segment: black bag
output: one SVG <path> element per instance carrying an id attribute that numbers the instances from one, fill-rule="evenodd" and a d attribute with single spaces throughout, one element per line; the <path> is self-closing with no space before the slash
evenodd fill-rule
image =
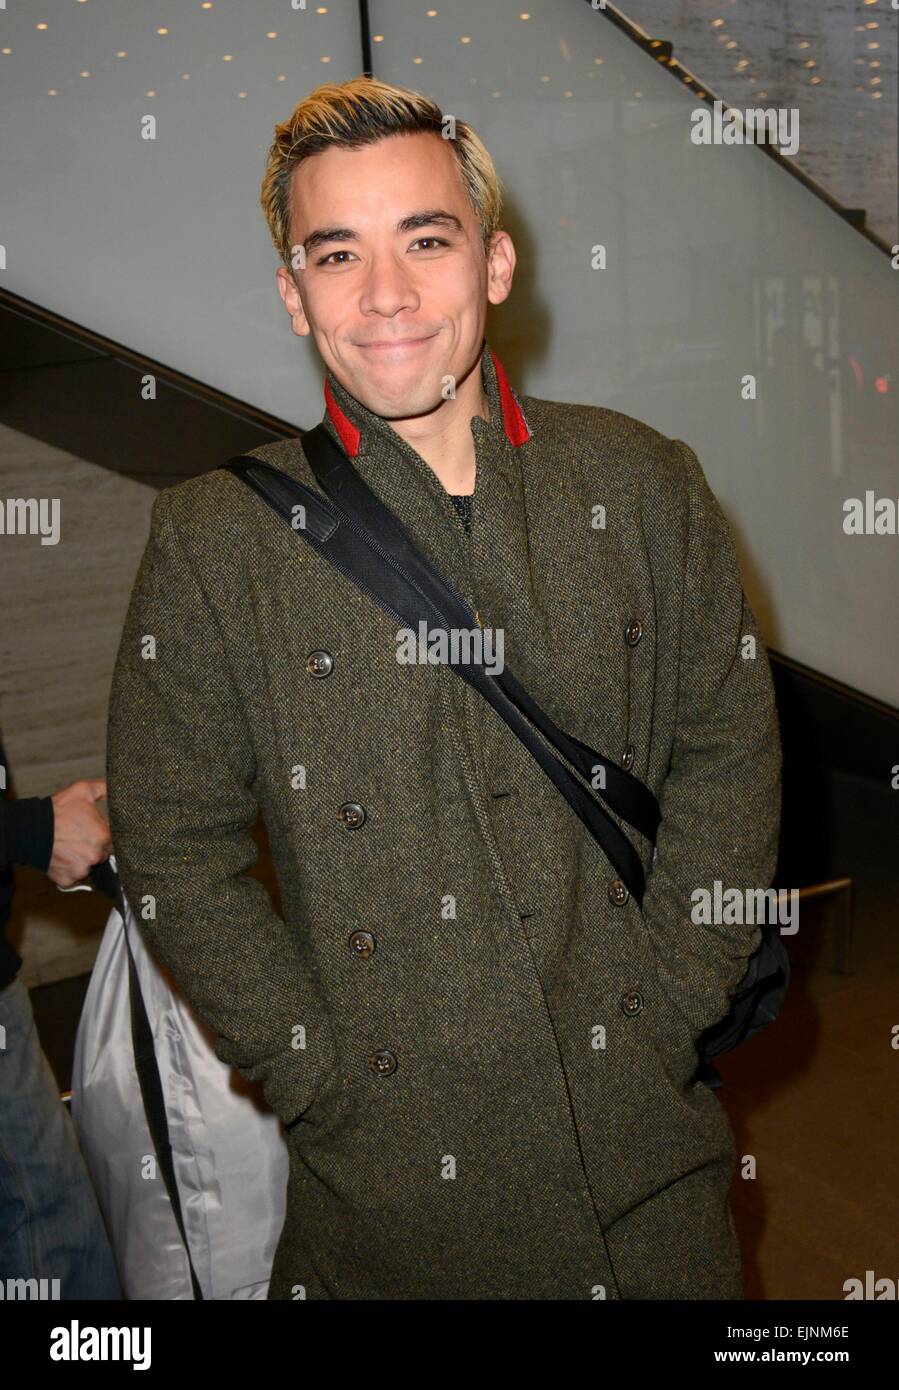
<path id="1" fill-rule="evenodd" d="M 259 459 L 244 455 L 233 458 L 224 466 L 254 490 L 308 543 L 402 625 L 418 632 L 421 621 L 429 628 L 473 630 L 479 623 L 461 592 L 422 555 L 395 515 L 373 493 L 322 424 L 302 435 L 302 448 L 326 497 Z M 561 731 L 528 694 L 506 666 L 500 674 L 490 673 L 482 663 L 471 659 L 451 663 L 452 669 L 485 697 L 542 767 L 602 849 L 629 892 L 642 905 L 646 881 L 638 854 L 599 798 L 620 818 L 654 844 L 661 815 L 657 800 L 643 783 L 580 741 Z M 732 996 L 730 1013 L 698 1039 L 699 1078 L 714 1088 L 722 1084 L 709 1059 L 737 1045 L 773 1020 L 785 995 L 788 978 L 787 956 L 774 925 L 765 925 L 761 947 L 751 956 L 745 978 Z M 553 748 L 592 785 L 598 768 L 604 771 L 605 787 L 594 792 L 575 779 Z M 303 526 L 294 526 L 295 507 L 303 506 Z"/>

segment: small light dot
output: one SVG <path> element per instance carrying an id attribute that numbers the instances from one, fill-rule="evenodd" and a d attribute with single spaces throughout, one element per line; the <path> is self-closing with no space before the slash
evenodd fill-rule
<path id="1" fill-rule="evenodd" d="M 433 17 L 437 15 L 438 12 L 434 9 L 429 10 L 425 12 L 428 17 Z"/>
<path id="2" fill-rule="evenodd" d="M 146 92 L 146 97 L 155 97 L 157 94 L 155 90 L 152 89 Z"/>
<path id="3" fill-rule="evenodd" d="M 188 80 L 190 79 L 190 75 L 189 73 L 185 73 L 183 74 L 182 75 L 182 80 Z"/>
<path id="4" fill-rule="evenodd" d="M 273 39 L 278 37 L 277 32 L 273 31 L 268 31 L 265 36 L 269 39 Z"/>
<path id="5" fill-rule="evenodd" d="M 53 96 L 57 95 L 58 94 L 57 89 L 49 89 L 48 91 L 48 95 Z"/>
<path id="6" fill-rule="evenodd" d="M 521 20 L 529 20 L 531 16 L 529 12 L 523 12 L 518 15 Z"/>
<path id="7" fill-rule="evenodd" d="M 11 54 L 12 50 L 9 48 L 2 48 L 2 53 L 7 55 Z"/>
<path id="8" fill-rule="evenodd" d="M 90 71 L 86 70 L 81 71 L 79 75 L 84 78 L 90 77 Z"/>
<path id="9" fill-rule="evenodd" d="M 373 42 L 382 42 L 384 39 L 384 35 L 373 35 Z"/>
<path id="10" fill-rule="evenodd" d="M 471 39 L 470 36 L 462 36 L 460 40 L 463 43 L 470 43 Z"/>
<path id="11" fill-rule="evenodd" d="M 286 75 L 282 74 L 278 74 L 276 80 L 282 82 L 286 80 Z"/>
<path id="12" fill-rule="evenodd" d="M 48 29 L 48 23 L 42 22 L 36 24 L 36 29 L 42 31 Z"/>
<path id="13" fill-rule="evenodd" d="M 417 56 L 413 58 L 413 62 L 416 64 L 421 64 L 424 60 L 420 57 Z"/>
<path id="14" fill-rule="evenodd" d="M 247 97 L 247 93 L 246 91 L 242 91 L 238 93 L 238 95 L 239 99 L 243 99 Z"/>
<path id="15" fill-rule="evenodd" d="M 116 52 L 116 58 L 122 58 L 127 56 L 127 51 L 121 50 Z"/>
<path id="16" fill-rule="evenodd" d="M 328 63 L 332 60 L 330 56 L 322 56 L 320 61 L 324 63 Z"/>
<path id="17" fill-rule="evenodd" d="M 165 35 L 169 33 L 169 29 L 165 27 L 159 27 L 156 32 L 161 35 Z"/>
<path id="18" fill-rule="evenodd" d="M 223 55 L 222 60 L 227 62 L 233 60 L 233 55 Z"/>

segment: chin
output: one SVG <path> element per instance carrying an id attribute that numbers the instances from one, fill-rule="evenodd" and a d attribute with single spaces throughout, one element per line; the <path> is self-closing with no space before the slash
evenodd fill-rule
<path id="1" fill-rule="evenodd" d="M 417 415 L 428 413 L 442 402 L 439 384 L 441 377 L 437 375 L 435 387 L 431 390 L 418 373 L 411 372 L 401 380 L 391 381 L 389 377 L 370 379 L 364 383 L 364 392 L 358 395 L 358 399 L 375 413 L 384 417 L 406 418 Z"/>

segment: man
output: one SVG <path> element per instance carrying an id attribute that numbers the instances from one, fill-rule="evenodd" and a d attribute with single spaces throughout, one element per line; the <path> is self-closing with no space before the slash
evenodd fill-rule
<path id="1" fill-rule="evenodd" d="M 7 759 L 0 743 L 0 1164 L 0 1280 L 45 1281 L 52 1296 L 64 1299 L 122 1299 L 122 1293 L 104 1223 L 70 1116 L 61 1102 L 55 1076 L 40 1044 L 28 990 L 18 977 L 23 960 L 4 936 L 14 893 L 13 866 L 30 866 L 45 872 L 58 887 L 70 888 L 110 853 L 109 827 L 94 805 L 107 794 L 103 779 L 80 780 L 47 797 L 7 798 Z M 35 1281 L 32 1296 L 37 1297 L 41 1287 Z M 30 1296 L 22 1283 L 19 1296 Z"/>
<path id="2" fill-rule="evenodd" d="M 643 780 L 662 804 L 657 848 L 630 832 L 648 879 L 642 911 L 556 788 L 494 710 L 447 665 L 399 662 L 397 625 L 231 474 L 218 469 L 159 494 L 119 651 L 109 717 L 109 811 L 119 870 L 148 942 L 219 1037 L 217 1055 L 257 1080 L 285 1125 L 291 1160 L 285 1225 L 272 1272 L 269 1298 L 482 1299 L 741 1298 L 740 1256 L 727 1198 L 735 1160 L 733 1136 L 718 1098 L 694 1077 L 698 1033 L 725 1014 L 760 928 L 692 923 L 691 892 L 714 884 L 767 886 L 776 861 L 780 751 L 770 673 L 724 518 L 691 449 L 618 412 L 517 397 L 484 337 L 486 308 L 509 296 L 515 263 L 492 163 L 477 135 L 461 121 L 445 140 L 440 109 L 421 95 L 362 78 L 314 91 L 275 132 L 262 199 L 279 256 L 278 285 L 297 335 L 311 334 L 326 367 L 324 425 L 371 488 L 489 627 L 504 632 L 504 661 L 558 726 Z M 283 920 L 249 869 L 257 809 L 266 821 L 283 900 Z M 308 486 L 317 486 L 298 439 L 252 451 Z M 470 530 L 452 501 L 471 494 Z"/>

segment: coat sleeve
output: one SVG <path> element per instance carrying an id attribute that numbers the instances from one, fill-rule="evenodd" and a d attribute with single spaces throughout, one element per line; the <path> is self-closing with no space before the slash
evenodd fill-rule
<path id="1" fill-rule="evenodd" d="M 724 1016 L 762 934 L 759 924 L 697 924 L 694 920 L 694 890 L 714 891 L 715 879 L 726 889 L 765 889 L 770 885 L 777 863 L 781 802 L 781 746 L 772 679 L 767 653 L 752 610 L 744 594 L 731 531 L 694 452 L 681 441 L 673 441 L 685 465 L 689 515 L 680 640 L 677 713 L 670 767 L 659 798 L 662 817 L 656 844 L 657 855 L 648 878 L 642 911 L 663 987 L 698 1034 Z"/>
<path id="2" fill-rule="evenodd" d="M 253 789 L 256 767 L 250 732 L 227 659 L 227 643 L 175 530 L 168 497 L 163 491 L 154 503 L 149 538 L 135 580 L 113 674 L 107 727 L 107 783 L 111 833 L 120 880 L 148 948 L 170 971 L 199 1018 L 218 1035 L 215 1053 L 249 1080 L 261 1080 L 268 1103 L 287 1125 L 306 1109 L 333 1058 L 333 1041 L 324 1008 L 301 954 L 297 933 L 275 912 L 265 886 L 246 872 L 259 857 L 251 832 L 259 811 Z"/>

